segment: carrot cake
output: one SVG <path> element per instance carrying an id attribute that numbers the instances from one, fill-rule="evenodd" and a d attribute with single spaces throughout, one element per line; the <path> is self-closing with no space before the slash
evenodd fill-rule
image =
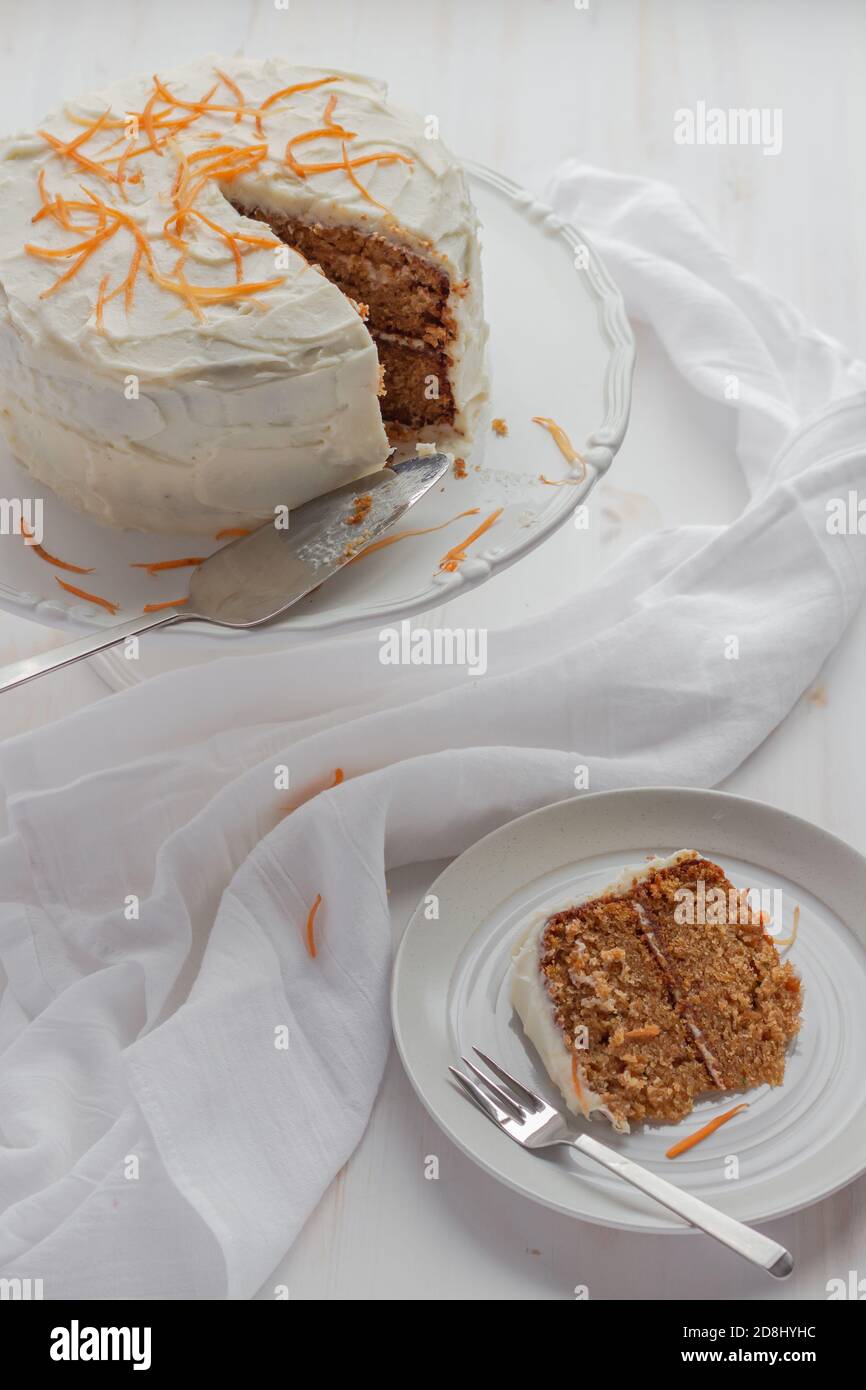
<path id="1" fill-rule="evenodd" d="M 461 166 L 422 119 L 389 103 L 384 84 L 352 74 L 270 60 L 210 57 L 182 68 L 119 82 L 48 117 L 38 130 L 0 144 L 0 412 L 15 453 L 34 475 L 72 505 L 106 523 L 151 531 L 208 534 L 269 516 L 383 466 L 396 439 L 458 441 L 463 453 L 485 395 L 485 345 L 477 223 Z"/>
<path id="2" fill-rule="evenodd" d="M 731 884 L 720 867 L 687 849 L 666 860 L 657 859 L 625 876 L 600 895 L 534 920 L 513 954 L 512 1001 L 526 1033 L 574 1115 L 604 1114 L 619 1132 L 643 1121 L 677 1122 L 689 1113 L 697 1099 L 707 1094 L 783 1083 L 786 1051 L 799 1026 L 802 986 L 791 964 L 783 962 L 746 894 Z"/>

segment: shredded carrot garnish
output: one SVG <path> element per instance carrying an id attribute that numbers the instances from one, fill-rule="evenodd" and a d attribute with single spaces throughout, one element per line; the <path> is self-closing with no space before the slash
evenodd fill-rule
<path id="1" fill-rule="evenodd" d="M 793 945 L 797 938 L 799 927 L 799 923 L 801 910 L 799 904 L 794 907 L 792 929 L 791 933 L 788 937 L 782 938 L 778 938 L 770 937 L 776 947 L 782 946 L 787 947 Z"/>
<path id="2" fill-rule="evenodd" d="M 466 550 L 470 545 L 495 524 L 504 509 L 500 507 L 492 513 L 461 543 L 449 550 L 440 562 L 439 569 L 448 572 L 454 572 L 466 557 Z"/>
<path id="3" fill-rule="evenodd" d="M 352 162 L 349 159 L 345 142 L 341 142 L 341 147 L 343 158 L 343 165 L 349 178 L 352 183 L 364 198 L 387 213 L 389 209 L 375 199 L 361 183 L 355 174 Z"/>
<path id="4" fill-rule="evenodd" d="M 572 1079 L 576 1095 L 580 1106 L 584 1116 L 588 1116 L 588 1108 L 585 1096 L 580 1079 L 577 1055 L 572 1052 L 571 1068 Z"/>
<path id="5" fill-rule="evenodd" d="M 494 418 L 491 422 L 491 427 L 494 433 L 501 437 L 507 436 L 508 432 L 508 427 L 506 421 L 502 418 Z"/>
<path id="6" fill-rule="evenodd" d="M 158 95 L 156 84 L 156 78 L 154 78 L 154 90 L 147 102 L 141 115 L 141 125 L 149 142 L 147 148 L 151 149 L 161 156 L 163 152 L 156 138 L 154 126 L 153 111 Z"/>
<path id="7" fill-rule="evenodd" d="M 139 562 L 131 563 L 129 567 L 146 569 L 151 575 L 164 571 L 187 567 L 196 567 L 202 564 L 207 557 L 186 557 L 158 562 Z"/>
<path id="8" fill-rule="evenodd" d="M 586 462 L 574 447 L 564 429 L 555 421 L 549 417 L 542 417 L 532 417 L 533 422 L 548 430 L 560 451 L 570 465 L 578 461 L 581 465 L 580 482 L 586 475 Z"/>
<path id="9" fill-rule="evenodd" d="M 339 80 L 338 75 L 332 75 L 324 78 L 296 84 L 282 89 L 272 94 L 259 106 L 258 111 L 263 112 L 268 109 L 278 101 L 303 91 L 312 90 Z"/>
<path id="10" fill-rule="evenodd" d="M 104 111 L 100 117 L 87 123 L 81 134 L 64 147 L 67 154 L 76 150 L 92 138 L 97 132 L 105 127 L 110 115 L 110 107 Z"/>
<path id="11" fill-rule="evenodd" d="M 295 811 L 315 797 L 339 785 L 344 779 L 343 769 L 337 767 L 333 773 L 332 780 L 315 783 L 307 790 L 300 794 L 291 802 L 281 808 L 282 814 L 286 815 Z"/>
<path id="12" fill-rule="evenodd" d="M 567 478 L 559 480 L 550 480 L 543 474 L 538 474 L 538 480 L 542 483 L 551 486 L 561 486 L 578 484 L 583 481 L 583 478 Z"/>
<path id="13" fill-rule="evenodd" d="M 235 118 L 235 124 L 239 123 L 246 105 L 245 99 L 241 90 L 237 84 L 226 74 L 219 69 L 213 69 L 223 82 L 237 99 L 238 109 Z"/>
<path id="14" fill-rule="evenodd" d="M 189 596 L 178 598 L 179 599 L 159 602 L 145 605 L 142 611 L 146 614 L 153 613 L 167 609 L 183 606 L 189 602 Z"/>
<path id="15" fill-rule="evenodd" d="M 638 1028 L 625 1032 L 623 1036 L 625 1040 L 648 1040 L 656 1037 L 660 1035 L 661 1031 L 660 1027 L 656 1025 L 649 1025 L 645 1027 Z"/>
<path id="16" fill-rule="evenodd" d="M 338 136 L 348 139 L 354 138 L 356 132 L 349 131 L 338 125 L 333 125 L 307 131 L 291 138 L 286 145 L 284 158 L 287 165 L 301 178 L 306 178 L 307 172 L 321 171 L 322 166 L 314 164 L 305 166 L 295 159 L 293 152 L 295 146 L 317 139 L 326 137 L 331 138 Z M 338 163 L 335 168 L 341 167 Z"/>
<path id="17" fill-rule="evenodd" d="M 718 1116 L 700 1129 L 671 1147 L 666 1153 L 666 1157 L 670 1159 L 675 1158 L 693 1147 L 709 1136 L 729 1120 L 748 1107 L 748 1103 L 740 1103 L 731 1109 Z"/>
<path id="18" fill-rule="evenodd" d="M 56 137 L 42 130 L 38 130 L 37 134 L 47 142 L 58 155 L 70 158 L 91 173 L 109 182 L 118 183 L 118 177 L 116 173 L 112 173 L 103 166 L 83 155 L 80 150 L 73 145 L 66 145 Z"/>
<path id="19" fill-rule="evenodd" d="M 254 297 L 283 283 L 284 277 L 250 283 L 243 280 L 242 247 L 272 247 L 279 243 L 271 237 L 260 237 L 222 227 L 195 206 L 196 199 L 210 181 L 226 184 L 256 168 L 269 154 L 267 142 L 242 146 L 218 144 L 187 155 L 177 148 L 175 136 L 207 113 L 226 113 L 237 127 L 248 117 L 263 137 L 265 116 L 280 101 L 340 80 L 336 74 L 289 86 L 272 93 L 258 106 L 249 105 L 238 83 L 227 72 L 215 69 L 216 80 L 198 101 L 177 97 L 156 74 L 142 111 L 111 117 L 109 108 L 93 119 L 67 113 L 70 120 L 82 130 L 67 142 L 46 131 L 38 132 L 55 153 L 108 184 L 117 185 L 120 201 L 126 202 L 125 184 L 142 181 L 141 169 L 128 173 L 129 163 L 151 152 L 163 158 L 168 148 L 177 151 L 178 167 L 171 194 L 173 209 L 163 227 L 164 238 L 179 254 L 170 275 L 159 267 L 148 234 L 117 206 L 107 203 L 85 188 L 87 203 L 48 196 L 43 169 L 38 182 L 41 206 L 33 222 L 49 217 L 67 232 L 87 233 L 64 248 L 47 248 L 28 244 L 25 250 L 35 256 L 72 262 L 42 295 L 47 298 L 74 277 L 91 256 L 123 227 L 135 242 L 127 275 L 112 288 L 106 276 L 100 282 L 95 308 L 96 327 L 103 332 L 105 307 L 122 294 L 127 314 L 132 309 L 138 273 L 143 269 L 156 285 L 178 296 L 200 321 L 206 306 Z M 291 138 L 286 149 L 286 164 L 300 177 L 342 169 L 365 200 L 388 212 L 359 180 L 355 171 L 364 166 L 402 162 L 412 167 L 413 159 L 397 150 L 372 152 L 351 159 L 346 144 L 357 136 L 333 120 L 338 95 L 331 93 L 324 107 L 322 127 Z M 226 242 L 234 264 L 235 285 L 213 286 L 196 284 L 183 273 L 191 249 L 185 234 L 188 221 L 194 217 Z M 293 154 L 293 147 L 319 138 L 340 141 L 342 158 L 303 165 Z M 231 95 L 232 103 L 212 100 L 221 82 Z M 100 134 L 112 137 L 97 150 L 92 143 Z M 204 131 L 201 137 L 220 141 L 219 131 Z M 74 216 L 80 211 L 91 213 L 91 220 L 82 222 Z M 126 129 L 131 119 L 135 121 L 132 134 Z"/>
<path id="20" fill-rule="evenodd" d="M 23 518 L 20 521 L 20 531 L 25 540 L 29 542 L 29 548 L 42 559 L 51 565 L 69 572 L 84 574 L 95 572 L 92 568 L 85 568 L 65 561 L 51 554 L 40 544 L 32 544 L 32 538 L 35 533 L 28 530 Z"/>
<path id="21" fill-rule="evenodd" d="M 406 530 L 390 534 L 371 543 L 352 556 L 348 563 L 352 564 L 369 554 L 388 547 L 404 539 L 423 535 L 443 529 L 457 520 L 467 516 L 478 514 L 480 508 L 471 508 L 459 514 L 440 524 L 425 528 Z"/>
<path id="22" fill-rule="evenodd" d="M 83 590 L 67 583 L 55 575 L 56 581 L 63 589 L 77 597 L 96 604 L 104 608 L 112 614 L 117 614 L 120 605 L 102 597 Z"/>
<path id="23" fill-rule="evenodd" d="M 218 541 L 230 538 L 238 538 L 250 535 L 251 533 L 248 529 L 240 527 L 228 527 L 221 530 L 215 535 L 214 539 Z"/>
<path id="24" fill-rule="evenodd" d="M 106 293 L 110 276 L 106 275 L 102 279 L 99 286 L 95 311 L 95 320 L 97 331 L 104 333 L 104 329 L 103 314 L 106 301 Z"/>
<path id="25" fill-rule="evenodd" d="M 306 942 L 309 955 L 315 960 L 317 951 L 314 934 L 314 925 L 317 913 L 322 902 L 322 898 L 321 894 L 317 894 L 308 914 L 306 926 Z"/>

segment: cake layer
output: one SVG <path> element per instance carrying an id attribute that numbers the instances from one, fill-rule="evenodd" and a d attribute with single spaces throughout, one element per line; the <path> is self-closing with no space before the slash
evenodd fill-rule
<path id="1" fill-rule="evenodd" d="M 696 1099 L 707 1092 L 782 1084 L 787 1046 L 799 1026 L 801 986 L 791 965 L 781 963 L 772 941 L 747 913 L 735 910 L 728 921 L 699 921 L 686 907 L 719 888 L 735 909 L 743 901 L 719 867 L 688 850 L 630 874 L 607 892 L 534 921 L 515 954 L 512 999 L 526 1031 L 573 1113 L 588 1115 L 600 1109 L 620 1131 L 643 1120 L 677 1121 L 690 1112 Z"/>
<path id="2" fill-rule="evenodd" d="M 643 909 L 641 929 L 655 938 L 668 965 L 671 990 L 683 1015 L 692 1020 L 713 1060 L 720 1087 L 727 1089 L 747 1088 L 762 1083 L 780 1085 L 784 1076 L 786 1044 L 797 1030 L 801 988 L 790 964 L 781 964 L 775 947 L 743 898 L 718 865 L 700 857 L 660 871 L 637 886 L 633 898 Z M 710 920 L 691 924 L 680 907 L 690 891 L 697 902 L 714 893 L 727 904 L 725 921 Z"/>
<path id="3" fill-rule="evenodd" d="M 366 309 L 366 324 L 372 333 L 384 332 L 422 340 L 434 346 L 443 345 L 455 337 L 456 327 L 448 312 L 451 285 L 445 270 L 378 233 L 368 233 L 352 227 L 314 224 L 259 209 L 237 209 L 266 223 L 279 238 L 299 251 L 308 261 L 319 266 L 329 280 Z"/>
<path id="4" fill-rule="evenodd" d="M 387 425 L 396 424 L 410 431 L 438 425 L 448 426 L 454 419 L 454 406 L 449 377 L 450 364 L 447 355 L 423 343 L 379 333 L 374 335 L 381 363 L 384 369 L 384 395 L 382 401 L 382 413 Z"/>

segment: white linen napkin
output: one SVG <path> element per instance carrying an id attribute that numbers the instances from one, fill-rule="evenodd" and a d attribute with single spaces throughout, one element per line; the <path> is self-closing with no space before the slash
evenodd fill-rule
<path id="1" fill-rule="evenodd" d="M 160 677 L 0 748 L 0 780 L 8 801 L 9 833 L 0 846 L 0 1127 L 0 1276 L 42 1278 L 45 1297 L 249 1297 L 268 1275 L 362 1135 L 389 1048 L 390 927 L 384 873 L 399 864 L 453 855 L 510 817 L 574 793 L 575 765 L 588 767 L 591 790 L 652 783 L 714 785 L 757 746 L 814 677 L 857 606 L 866 577 L 866 548 L 861 537 L 827 530 L 827 501 L 866 488 L 866 369 L 735 267 L 671 188 L 570 163 L 553 180 L 551 202 L 592 236 L 623 289 L 631 315 L 649 323 L 687 383 L 720 400 L 723 374 L 738 377 L 737 450 L 751 498 L 731 526 L 689 526 L 649 535 L 603 574 L 590 592 L 568 598 L 544 620 L 490 634 L 487 676 L 473 681 L 451 668 L 382 667 L 377 632 L 278 655 L 228 660 Z M 304 945 L 308 909 L 321 892 L 314 960 Z M 279 766 L 290 768 L 291 791 L 274 786 Z M 725 657 L 728 636 L 739 637 L 739 659 Z M 325 791 L 339 766 L 348 780 Z"/>

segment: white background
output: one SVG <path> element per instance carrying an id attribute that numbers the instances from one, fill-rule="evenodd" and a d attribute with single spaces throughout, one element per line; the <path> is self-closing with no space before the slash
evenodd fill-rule
<path id="1" fill-rule="evenodd" d="M 396 99 L 440 118 L 444 139 L 460 152 L 498 169 L 539 192 L 559 160 L 574 156 L 611 169 L 671 180 L 683 190 L 738 261 L 860 356 L 866 355 L 866 164 L 862 152 L 866 123 L 866 4 L 842 0 L 590 0 L 586 10 L 567 0 L 289 0 L 287 12 L 267 0 L 43 0 L 39 5 L 0 0 L 0 131 L 32 126 L 56 103 L 136 70 L 158 71 L 208 52 L 285 55 L 298 62 L 354 69 L 386 78 Z M 857 1269 L 866 1278 L 866 1181 L 768 1229 L 796 1252 L 798 1271 L 785 1287 L 774 1284 L 702 1238 L 635 1237 L 571 1222 L 498 1187 L 452 1147 L 425 1116 L 393 1055 L 370 1128 L 262 1296 L 286 1282 L 293 1298 L 571 1299 L 575 1285 L 587 1284 L 591 1298 L 824 1297 L 826 1281 Z M 638 332 L 639 364 L 632 424 L 624 449 L 595 500 L 605 562 L 650 527 L 734 515 L 745 493 L 733 467 L 724 412 L 686 396 L 644 332 Z M 770 801 L 817 822 L 866 851 L 866 750 L 862 728 L 866 620 L 862 611 L 814 687 L 764 745 L 726 782 L 726 789 Z M 563 582 L 585 584 L 592 578 L 570 528 L 508 573 L 430 619 L 499 626 L 544 608 Z M 779 107 L 783 117 L 783 152 L 771 159 L 752 147 L 682 147 L 672 141 L 673 112 L 701 100 L 722 107 Z M 33 728 L 107 693 L 97 674 L 83 665 L 2 697 L 1 736 Z M 35 653 L 69 637 L 0 613 L 0 662 Z M 426 865 L 394 876 L 392 894 L 396 937 L 438 866 Z M 439 1157 L 440 1180 L 423 1179 L 425 1156 Z"/>

